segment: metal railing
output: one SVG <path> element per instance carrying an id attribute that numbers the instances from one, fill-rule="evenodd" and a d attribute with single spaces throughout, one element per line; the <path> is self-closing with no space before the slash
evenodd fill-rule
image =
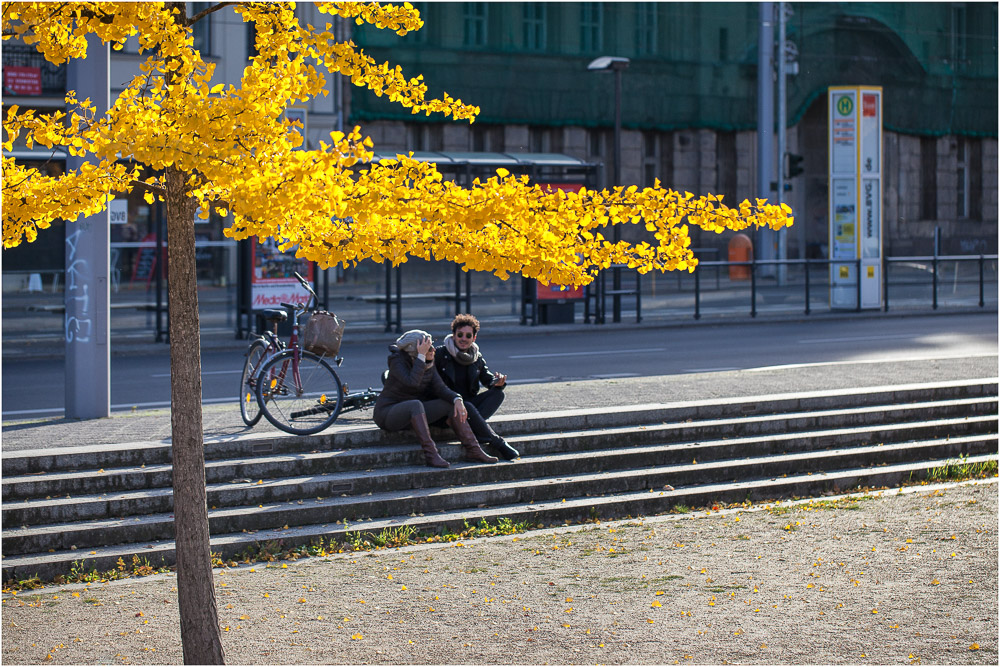
<path id="1" fill-rule="evenodd" d="M 861 260 L 801 259 L 784 260 L 704 261 L 699 263 L 699 269 L 694 271 L 694 319 L 701 319 L 701 298 L 702 294 L 700 268 L 748 267 L 750 271 L 750 317 L 757 317 L 758 275 L 760 267 L 803 266 L 803 312 L 807 315 L 812 314 L 811 295 L 810 266 L 854 265 L 856 277 L 861 275 Z M 884 257 L 882 263 L 882 311 L 888 311 L 890 290 L 889 267 L 894 264 L 906 264 L 919 269 L 923 268 L 921 262 L 927 263 L 931 289 L 931 307 L 936 310 L 939 304 L 940 265 L 944 262 L 978 262 L 978 286 L 979 292 L 978 307 L 985 307 L 985 265 L 987 261 L 997 262 L 998 255 L 975 255 L 938 255 L 914 257 Z M 854 310 L 861 311 L 861 281 L 857 279 L 853 283 L 856 290 L 856 302 Z"/>
<path id="2" fill-rule="evenodd" d="M 923 262 L 929 262 L 932 288 L 932 307 L 935 311 L 938 307 L 939 281 L 940 266 L 942 262 L 955 262 L 957 271 L 957 264 L 964 262 L 978 262 L 979 307 L 985 307 L 985 264 L 987 260 L 997 261 L 998 255 L 936 255 L 929 256 L 897 257 L 888 257 L 883 260 L 883 284 L 884 310 L 889 311 L 889 266 L 894 263 L 899 264 L 919 265 Z"/>

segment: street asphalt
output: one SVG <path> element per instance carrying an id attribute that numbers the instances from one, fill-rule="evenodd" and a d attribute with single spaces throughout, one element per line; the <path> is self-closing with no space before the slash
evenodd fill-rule
<path id="1" fill-rule="evenodd" d="M 998 377 L 997 356 L 975 356 L 932 360 L 861 363 L 832 363 L 806 364 L 752 371 L 728 371 L 516 385 L 511 385 L 506 391 L 506 399 L 498 415 L 652 403 L 790 393 L 834 389 Z M 89 447 L 139 442 L 169 442 L 171 429 L 170 409 L 113 412 L 110 418 L 83 421 L 61 418 L 43 418 L 4 422 L 2 429 L 3 452 L 71 447 Z M 264 420 L 251 429 L 243 424 L 235 397 L 231 404 L 216 404 L 203 406 L 203 427 L 206 440 L 225 440 L 278 431 Z M 372 424 L 369 409 L 343 414 L 329 430 Z"/>

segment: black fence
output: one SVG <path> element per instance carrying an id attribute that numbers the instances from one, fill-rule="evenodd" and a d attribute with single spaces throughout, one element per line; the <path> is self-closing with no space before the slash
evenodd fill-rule
<path id="1" fill-rule="evenodd" d="M 785 303 L 795 299 L 796 291 L 801 310 L 805 315 L 813 314 L 817 292 L 829 288 L 829 281 L 813 276 L 819 269 L 827 279 L 830 265 L 854 265 L 854 276 L 860 276 L 861 260 L 791 259 L 787 260 L 701 261 L 693 274 L 680 273 L 675 287 L 670 281 L 671 295 L 674 299 L 690 291 L 694 320 L 703 316 L 702 301 L 706 294 L 748 292 L 746 306 L 751 317 L 759 315 L 758 301 L 762 292 L 780 290 Z M 649 303 L 649 275 L 645 278 L 634 269 L 616 266 L 602 272 L 583 292 L 582 298 L 543 302 L 536 297 L 535 280 L 521 279 L 519 321 L 521 325 L 574 323 L 573 306 L 583 302 L 583 323 L 603 324 L 610 320 L 621 322 L 622 306 L 628 304 L 636 322 L 642 322 L 644 297 Z M 943 265 L 954 265 L 953 286 L 973 284 L 978 288 L 978 308 L 986 305 L 987 263 L 991 263 L 991 285 L 995 286 L 997 255 L 975 255 L 935 255 L 923 257 L 885 257 L 882 262 L 882 311 L 888 311 L 898 293 L 911 305 L 924 302 L 935 310 L 939 307 L 939 293 L 944 282 Z M 404 327 L 403 304 L 416 304 L 420 300 L 444 300 L 454 304 L 455 312 L 472 312 L 477 295 L 471 288 L 470 273 L 463 274 L 456 266 L 453 292 L 414 291 L 403 296 L 399 287 L 403 269 L 386 270 L 385 294 L 347 298 L 385 305 L 385 331 L 400 332 Z M 720 276 L 738 267 L 744 269 L 745 277 L 723 283 Z M 853 287 L 856 291 L 855 306 L 846 310 L 862 311 L 861 282 L 855 279 Z M 740 311 L 739 296 L 726 301 L 725 309 L 729 312 Z M 973 265 L 973 273 L 966 272 L 959 281 L 959 265 Z M 796 280 L 778 278 L 783 271 L 796 271 Z M 704 287 L 702 278 L 707 275 L 710 282 Z M 676 302 L 670 309 L 677 311 Z"/>

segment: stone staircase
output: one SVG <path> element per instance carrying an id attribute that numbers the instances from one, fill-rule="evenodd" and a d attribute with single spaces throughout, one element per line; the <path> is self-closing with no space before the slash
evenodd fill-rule
<path id="1" fill-rule="evenodd" d="M 454 463 L 449 470 L 428 469 L 410 434 L 386 434 L 373 427 L 334 427 L 315 437 L 292 437 L 274 433 L 205 441 L 212 550 L 228 558 L 256 544 L 279 539 L 285 546 L 408 525 L 427 533 L 499 518 L 549 524 L 593 518 L 610 519 L 667 512 L 676 507 L 823 495 L 865 487 L 891 486 L 925 477 L 932 470 L 965 456 L 970 463 L 998 460 L 997 379 L 762 396 L 503 416 L 493 420 L 523 458 L 493 465 L 459 463 L 459 447 L 445 430 L 437 432 L 442 455 Z M 159 442 L 8 453 L 2 459 L 2 564 L 4 581 L 37 576 L 46 579 L 68 572 L 75 560 L 104 571 L 136 554 L 156 565 L 174 561 L 170 447 Z"/>

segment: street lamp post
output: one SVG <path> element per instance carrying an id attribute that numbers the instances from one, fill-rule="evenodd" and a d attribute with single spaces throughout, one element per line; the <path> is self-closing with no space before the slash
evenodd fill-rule
<path id="1" fill-rule="evenodd" d="M 615 82 L 614 107 L 614 123 L 612 173 L 612 186 L 621 185 L 621 108 L 622 86 L 622 71 L 628 67 L 630 59 L 625 57 L 611 56 L 602 56 L 589 63 L 587 69 L 591 71 L 610 71 L 614 73 Z M 612 267 L 613 285 L 613 322 L 621 322 L 621 267 Z M 613 241 L 617 244 L 621 239 L 621 232 L 620 227 L 616 225 L 613 230 Z"/>

